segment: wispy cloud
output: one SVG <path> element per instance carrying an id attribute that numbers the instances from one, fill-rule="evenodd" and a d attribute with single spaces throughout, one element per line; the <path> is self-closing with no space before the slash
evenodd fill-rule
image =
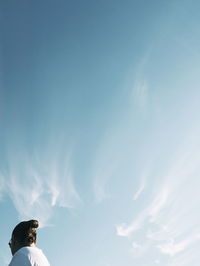
<path id="1" fill-rule="evenodd" d="M 164 207 L 165 209 L 166 204 L 169 204 L 169 197 L 170 193 L 169 192 L 169 188 L 167 184 L 164 184 L 161 189 L 158 193 L 154 198 L 152 201 L 152 203 L 149 208 L 148 211 L 148 216 L 150 216 L 150 220 L 151 222 L 156 221 L 157 217 L 162 210 Z"/>
<path id="2" fill-rule="evenodd" d="M 117 235 L 125 237 L 129 237 L 134 233 L 132 232 L 138 231 L 142 226 L 147 216 L 148 212 L 145 208 L 145 210 L 141 212 L 135 220 L 129 225 L 123 224 L 119 225 L 116 227 Z"/>
<path id="3" fill-rule="evenodd" d="M 139 113 L 146 111 L 148 103 L 149 93 L 149 85 L 147 81 L 144 76 L 145 68 L 147 64 L 149 56 L 149 52 L 147 52 L 145 56 L 141 59 L 135 71 L 130 73 L 124 85 L 127 88 L 126 93 L 128 90 L 128 95 L 125 95 L 126 102 L 123 104 L 127 107 L 120 113 L 118 109 L 115 115 L 112 116 L 108 127 L 105 129 L 105 133 L 100 142 L 100 145 L 96 152 L 96 157 L 95 155 L 92 173 L 93 180 L 93 189 L 95 196 L 96 202 L 101 202 L 105 199 L 109 197 L 109 192 L 107 189 L 107 185 L 113 176 L 117 176 L 117 169 L 121 169 L 123 167 L 124 161 L 127 156 L 132 156 L 134 152 L 132 151 L 130 143 L 133 141 L 135 132 L 134 133 L 133 114 L 132 104 L 134 101 L 134 105 L 139 111 L 140 109 Z M 144 189 L 146 184 L 145 178 L 141 182 L 140 186 L 134 196 L 134 201 L 138 198 Z M 119 94 L 121 98 L 124 98 L 123 89 Z M 130 98 L 131 100 L 131 106 L 130 103 Z"/>
<path id="4" fill-rule="evenodd" d="M 135 106 L 142 112 L 146 112 L 147 110 L 148 103 L 149 99 L 149 83 L 146 77 L 145 76 L 145 71 L 147 67 L 150 55 L 150 49 L 146 54 L 146 55 L 142 57 L 134 73 L 132 73 L 132 77 L 130 82 L 132 82 L 131 86 L 131 92 L 134 105 Z"/>
<path id="5" fill-rule="evenodd" d="M 134 239 L 134 244 L 142 241 L 149 242 L 148 248 L 144 249 L 147 251 L 157 249 L 164 256 L 168 256 L 171 258 L 170 265 L 175 265 L 176 256 L 186 252 L 192 245 L 197 243 L 200 230 L 199 221 L 200 223 L 200 216 L 198 210 L 200 200 L 198 191 L 199 183 L 198 173 L 200 169 L 199 164 L 200 153 L 199 152 L 197 143 L 199 143 L 198 138 L 193 135 L 194 139 L 189 137 L 184 143 L 180 151 L 171 158 L 171 166 L 161 171 L 160 177 L 151 189 L 151 194 L 147 186 L 143 195 L 143 200 L 147 193 L 151 195 L 149 200 L 145 207 L 142 208 L 130 224 L 126 224 L 124 223 L 116 227 L 116 231 L 117 235 Z M 138 195 L 143 189 L 144 185 L 141 180 L 141 185 L 135 196 L 136 200 Z M 131 247 L 137 249 L 137 245 Z M 187 265 L 182 262 L 180 265 Z"/>
<path id="6" fill-rule="evenodd" d="M 179 252 L 183 252 L 186 248 L 188 248 L 189 245 L 194 242 L 195 238 L 191 237 L 189 237 L 189 238 L 179 242 L 176 242 L 175 244 L 174 240 L 171 240 L 171 241 L 167 243 L 161 244 L 157 246 L 163 254 L 169 254 L 167 255 L 173 256 L 179 253 Z"/>
<path id="7" fill-rule="evenodd" d="M 139 198 L 140 194 L 144 191 L 146 184 L 146 178 L 142 177 L 140 183 L 139 188 L 138 189 L 134 195 L 133 199 L 136 200 Z"/>
<path id="8" fill-rule="evenodd" d="M 167 193 L 167 189 L 164 185 L 163 188 L 158 194 L 156 193 L 154 194 L 156 194 L 148 206 L 142 211 L 139 214 L 133 221 L 130 225 L 123 224 L 116 227 L 117 233 L 117 235 L 121 236 L 130 237 L 133 233 L 133 232 L 137 231 L 142 228 L 143 225 L 146 219 L 149 218 L 150 223 L 151 222 L 155 221 L 156 218 L 159 213 L 164 207 L 167 202 L 168 192 Z"/>
<path id="9" fill-rule="evenodd" d="M 37 218 L 42 226 L 46 225 L 53 213 L 53 209 L 57 206 L 69 208 L 72 208 L 80 204 L 81 200 L 77 191 L 74 186 L 73 179 L 70 167 L 70 163 L 67 158 L 64 164 L 59 159 L 56 155 L 58 152 L 51 156 L 40 158 L 39 155 L 31 156 L 26 152 L 23 152 L 18 158 L 8 157 L 7 162 L 8 168 L 1 170 L 1 183 L 3 183 L 2 192 L 3 194 L 7 194 L 11 199 L 21 219 Z"/>

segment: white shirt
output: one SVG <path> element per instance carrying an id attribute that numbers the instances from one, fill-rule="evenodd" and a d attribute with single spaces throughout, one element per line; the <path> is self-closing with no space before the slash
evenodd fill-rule
<path id="1" fill-rule="evenodd" d="M 30 247 L 28 246 L 20 249 L 15 253 L 9 265 L 10 266 L 50 266 L 50 265 L 46 257 L 43 253 L 42 250 L 34 246 Z"/>

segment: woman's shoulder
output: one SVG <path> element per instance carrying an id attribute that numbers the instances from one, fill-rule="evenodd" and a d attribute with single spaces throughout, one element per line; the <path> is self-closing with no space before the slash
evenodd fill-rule
<path id="1" fill-rule="evenodd" d="M 31 247 L 27 246 L 29 247 L 24 247 L 24 249 L 22 251 L 29 259 L 31 262 L 34 262 L 33 264 L 36 263 L 36 265 L 48 266 L 49 266 L 49 265 L 48 261 L 46 257 L 41 249 L 35 246 Z"/>
<path id="2" fill-rule="evenodd" d="M 30 264 L 28 257 L 24 248 L 23 250 L 21 249 L 17 251 L 14 255 L 9 265 L 10 266 L 19 266 L 17 265 L 29 266 Z"/>
<path id="3" fill-rule="evenodd" d="M 38 265 L 49 266 L 49 263 L 47 259 L 43 253 L 42 250 L 36 247 L 32 247 L 26 246 L 27 247 L 23 247 L 17 251 L 13 257 L 11 263 L 10 262 L 9 266 L 17 266 L 21 265 L 25 266 Z"/>

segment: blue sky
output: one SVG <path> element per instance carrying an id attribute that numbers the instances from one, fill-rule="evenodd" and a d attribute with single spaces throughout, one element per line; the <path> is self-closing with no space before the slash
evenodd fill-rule
<path id="1" fill-rule="evenodd" d="M 69 265 L 78 266 L 119 266 L 145 265 L 180 266 L 199 266 L 200 231 L 199 198 L 200 174 L 200 120 L 199 116 L 200 80 L 199 75 L 200 67 L 199 0 L 150 1 L 144 0 L 136 1 L 102 0 L 96 1 L 40 0 L 0 0 L 0 163 L 0 262 L 2 266 L 8 265 L 11 255 L 7 244 L 13 227 L 21 220 L 35 218 L 39 219 L 41 226 L 38 233 L 38 246 L 42 248 L 52 265 L 63 266 Z"/>

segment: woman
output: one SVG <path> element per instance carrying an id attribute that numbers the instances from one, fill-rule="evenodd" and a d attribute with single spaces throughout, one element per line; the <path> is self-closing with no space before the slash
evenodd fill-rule
<path id="1" fill-rule="evenodd" d="M 36 228 L 38 228 L 39 224 L 37 220 L 32 220 L 28 221 L 24 221 L 18 224 L 13 230 L 11 239 L 9 242 L 9 246 L 10 246 L 13 257 L 9 265 L 10 266 L 50 266 L 50 265 L 47 259 L 41 250 L 36 247 L 36 236 L 37 238 Z"/>

